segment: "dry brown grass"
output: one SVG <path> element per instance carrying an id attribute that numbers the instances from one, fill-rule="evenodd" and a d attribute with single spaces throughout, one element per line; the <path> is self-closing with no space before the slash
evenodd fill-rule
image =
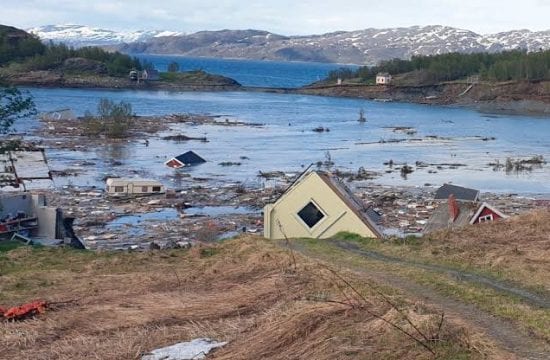
<path id="1" fill-rule="evenodd" d="M 260 239 L 249 237 L 220 245 L 165 252 L 133 253 L 85 253 L 54 249 L 17 249 L 0 258 L 0 303 L 7 305 L 38 298 L 54 301 L 78 299 L 77 303 L 57 306 L 35 319 L 14 323 L 0 323 L 0 359 L 135 359 L 149 350 L 198 337 L 207 337 L 229 341 L 228 345 L 215 353 L 212 357 L 222 359 L 352 359 L 359 358 L 412 359 L 432 358 L 431 354 L 410 338 L 373 316 L 372 311 L 414 334 L 413 329 L 400 314 L 354 279 L 352 274 L 343 273 L 366 298 L 360 305 L 348 289 L 338 290 L 339 284 L 326 269 L 298 255 L 298 267 L 294 268 L 287 253 Z M 480 340 L 474 341 L 460 328 L 446 322 L 439 328 L 439 315 L 427 309 L 416 307 L 397 297 L 408 317 L 431 339 L 430 344 L 441 358 L 460 356 L 478 358 L 489 349 L 480 350 Z"/>
<path id="2" fill-rule="evenodd" d="M 443 257 L 450 260 L 477 267 L 488 268 L 520 282 L 550 291 L 550 238 L 550 210 L 538 210 L 527 214 L 511 218 L 498 222 L 465 227 L 459 230 L 438 232 L 429 236 L 430 240 L 423 250 L 429 256 Z"/>

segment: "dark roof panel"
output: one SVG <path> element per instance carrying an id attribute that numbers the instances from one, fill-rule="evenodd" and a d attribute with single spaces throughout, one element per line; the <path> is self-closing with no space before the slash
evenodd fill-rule
<path id="1" fill-rule="evenodd" d="M 383 234 L 376 224 L 381 220 L 373 214 L 377 214 L 372 208 L 369 212 L 370 207 L 366 207 L 361 200 L 357 198 L 345 184 L 335 176 L 321 171 L 315 171 L 323 180 L 340 198 L 365 224 L 378 238 L 382 238 Z"/>
<path id="2" fill-rule="evenodd" d="M 204 159 L 192 151 L 189 151 L 185 153 L 178 156 L 174 158 L 177 159 L 177 160 L 185 165 L 190 165 L 202 163 L 207 162 Z"/>
<path id="3" fill-rule="evenodd" d="M 452 193 L 455 196 L 456 200 L 471 201 L 477 201 L 479 196 L 479 190 L 467 188 L 449 184 L 445 184 L 436 191 L 435 196 L 435 200 L 447 200 Z"/>

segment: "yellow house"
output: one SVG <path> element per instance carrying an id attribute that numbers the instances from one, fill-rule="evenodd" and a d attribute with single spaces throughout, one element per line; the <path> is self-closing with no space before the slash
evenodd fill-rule
<path id="1" fill-rule="evenodd" d="M 327 173 L 318 171 L 313 171 L 303 174 L 274 204 L 269 204 L 264 207 L 264 237 L 268 239 L 303 238 L 312 238 L 321 239 L 330 238 L 340 232 L 348 232 L 355 233 L 363 237 L 381 238 L 382 234 L 371 215 L 373 210 L 364 206 L 339 179 Z"/>

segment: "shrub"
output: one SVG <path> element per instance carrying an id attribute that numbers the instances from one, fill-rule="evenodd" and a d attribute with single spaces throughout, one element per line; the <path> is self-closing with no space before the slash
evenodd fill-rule
<path id="1" fill-rule="evenodd" d="M 84 134 L 90 136 L 104 135 L 110 138 L 122 138 L 127 137 L 129 132 L 134 124 L 132 108 L 131 104 L 123 101 L 117 104 L 111 100 L 103 98 L 99 101 L 97 109 L 98 115 L 94 116 L 89 113 L 86 114 L 84 118 Z"/>

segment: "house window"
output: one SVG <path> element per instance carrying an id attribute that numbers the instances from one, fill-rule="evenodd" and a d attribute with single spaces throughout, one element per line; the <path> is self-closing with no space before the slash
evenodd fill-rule
<path id="1" fill-rule="evenodd" d="M 120 193 L 118 192 L 122 192 L 124 191 L 124 187 L 122 186 L 115 186 L 114 189 L 115 192 Z"/>
<path id="2" fill-rule="evenodd" d="M 153 186 L 152 189 L 153 192 L 159 192 L 161 191 L 161 187 L 159 186 Z"/>
<path id="3" fill-rule="evenodd" d="M 309 202 L 307 205 L 298 212 L 298 215 L 303 222 L 310 228 L 313 228 L 318 222 L 322 220 L 325 216 L 320 210 L 313 202 Z"/>
<path id="4" fill-rule="evenodd" d="M 479 217 L 479 223 L 487 222 L 492 221 L 493 221 L 493 215 L 491 214 L 490 214 L 483 216 Z"/>
<path id="5" fill-rule="evenodd" d="M 142 186 L 141 192 L 145 193 L 148 192 L 148 186 Z"/>

